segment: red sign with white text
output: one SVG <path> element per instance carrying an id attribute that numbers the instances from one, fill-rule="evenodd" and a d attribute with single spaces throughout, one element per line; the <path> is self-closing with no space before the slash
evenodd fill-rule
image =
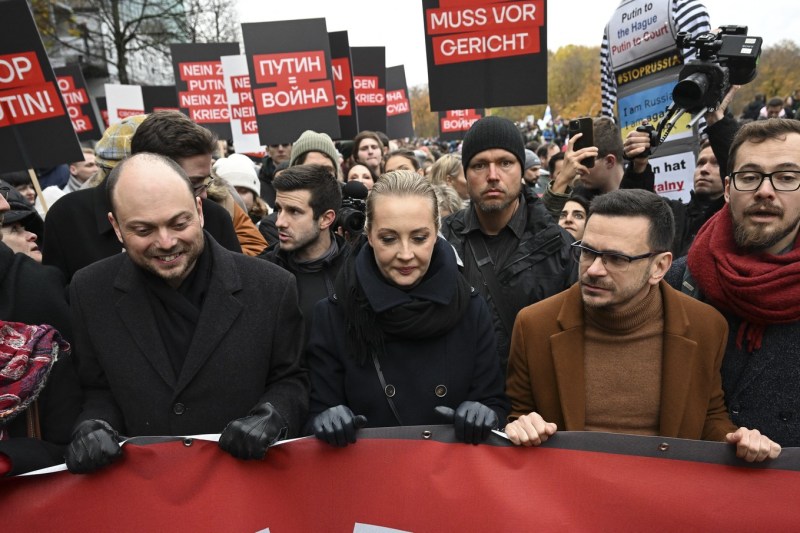
<path id="1" fill-rule="evenodd" d="M 337 58 L 332 60 L 332 71 L 333 77 L 337 111 L 339 116 L 352 116 L 353 112 L 353 108 L 349 93 L 352 89 L 352 76 L 349 58 Z"/>
<path id="2" fill-rule="evenodd" d="M 261 54 L 252 56 L 255 67 L 254 76 L 258 84 L 276 84 L 271 87 L 257 89 L 253 91 L 256 109 L 259 114 L 269 114 L 300 110 L 328 107 L 335 103 L 332 81 L 328 80 L 324 51 L 286 53 L 282 54 Z"/>

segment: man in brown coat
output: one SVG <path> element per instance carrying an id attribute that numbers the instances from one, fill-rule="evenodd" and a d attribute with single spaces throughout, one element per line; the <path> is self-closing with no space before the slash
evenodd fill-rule
<path id="1" fill-rule="evenodd" d="M 592 204 L 583 239 L 572 246 L 579 265 L 579 283 L 563 292 L 520 311 L 513 330 L 506 391 L 513 404 L 506 432 L 512 443 L 530 446 L 540 444 L 560 428 L 576 431 L 598 431 L 723 441 L 736 444 L 738 456 L 752 462 L 777 457 L 781 447 L 754 429 L 736 428 L 728 418 L 721 386 L 720 367 L 728 336 L 726 321 L 717 311 L 672 289 L 662 279 L 672 263 L 671 245 L 675 226 L 670 208 L 660 196 L 642 190 L 619 190 L 596 197 Z"/>

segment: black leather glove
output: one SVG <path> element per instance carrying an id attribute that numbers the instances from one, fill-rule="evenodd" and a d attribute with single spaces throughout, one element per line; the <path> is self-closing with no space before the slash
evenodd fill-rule
<path id="1" fill-rule="evenodd" d="M 435 407 L 436 412 L 444 418 L 454 424 L 456 438 L 466 443 L 477 444 L 486 440 L 490 434 L 492 429 L 496 428 L 498 424 L 498 417 L 494 411 L 480 402 L 463 401 L 455 411 L 450 407 L 442 406 Z"/>
<path id="2" fill-rule="evenodd" d="M 267 402 L 252 409 L 246 417 L 234 420 L 228 424 L 222 433 L 218 443 L 221 448 L 235 457 L 246 460 L 253 459 L 262 459 L 265 455 L 269 446 L 286 436 L 288 429 L 288 425 L 271 403 Z"/>
<path id="3" fill-rule="evenodd" d="M 80 474 L 93 472 L 106 466 L 121 456 L 122 452 L 119 442 L 119 435 L 106 421 L 94 419 L 83 421 L 76 426 L 72 433 L 72 439 L 66 451 L 65 458 L 67 467 L 70 472 Z"/>
<path id="4" fill-rule="evenodd" d="M 356 430 L 365 427 L 367 423 L 367 418 L 362 415 L 354 415 L 350 408 L 343 405 L 340 405 L 330 408 L 317 415 L 312 422 L 312 428 L 314 433 L 317 438 L 324 441 L 333 446 L 343 447 L 356 442 Z"/>

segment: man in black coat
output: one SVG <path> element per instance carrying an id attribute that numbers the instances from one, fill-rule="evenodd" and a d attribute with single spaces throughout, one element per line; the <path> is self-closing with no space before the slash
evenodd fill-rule
<path id="1" fill-rule="evenodd" d="M 289 168 L 272 181 L 276 191 L 275 211 L 277 215 L 276 224 L 279 234 L 279 240 L 259 256 L 284 268 L 296 276 L 300 303 L 306 326 L 306 340 L 311 329 L 311 319 L 316 302 L 334 295 L 334 282 L 348 250 L 345 240 L 331 231 L 342 202 L 341 188 L 328 169 L 319 165 L 302 165 Z"/>
<path id="2" fill-rule="evenodd" d="M 79 270 L 69 288 L 79 376 L 87 398 L 66 457 L 69 470 L 83 473 L 102 467 L 121 454 L 116 431 L 128 435 L 181 435 L 222 432 L 220 446 L 239 459 L 261 458 L 275 441 L 298 434 L 308 406 L 308 378 L 299 361 L 302 325 L 294 277 L 271 264 L 225 250 L 203 229 L 203 208 L 182 168 L 166 157 L 140 153 L 119 164 L 107 179 L 112 206 L 111 223 L 126 251 Z"/>
<path id="3" fill-rule="evenodd" d="M 523 138 L 512 121 L 498 117 L 486 117 L 476 122 L 466 134 L 462 148 L 462 159 L 471 202 L 469 208 L 459 211 L 443 221 L 441 232 L 452 245 L 463 264 L 465 277 L 486 299 L 492 312 L 497 337 L 499 362 L 504 373 L 508 359 L 509 342 L 515 318 L 520 309 L 567 289 L 576 280 L 577 265 L 572 259 L 570 249 L 573 238 L 551 218 L 540 200 L 521 187 L 525 157 Z"/>

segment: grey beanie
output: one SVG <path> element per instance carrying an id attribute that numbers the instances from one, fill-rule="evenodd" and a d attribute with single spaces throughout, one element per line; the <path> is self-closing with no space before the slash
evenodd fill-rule
<path id="1" fill-rule="evenodd" d="M 525 153 L 526 158 L 525 159 L 524 170 L 527 170 L 531 168 L 536 166 L 540 167 L 542 166 L 540 158 L 532 151 L 526 148 Z"/>
<path id="2" fill-rule="evenodd" d="M 526 160 L 524 143 L 521 133 L 510 120 L 495 116 L 483 117 L 474 123 L 465 135 L 462 146 L 462 162 L 465 173 L 472 158 L 480 152 L 490 149 L 503 149 L 514 155 L 520 163 L 520 168 L 524 170 Z"/>
<path id="3" fill-rule="evenodd" d="M 293 143 L 290 156 L 289 165 L 290 167 L 295 165 L 297 160 L 305 154 L 309 152 L 319 152 L 325 155 L 332 161 L 334 168 L 339 168 L 338 154 L 333 142 L 327 134 L 323 133 L 318 133 L 311 130 L 307 130 Z"/>

